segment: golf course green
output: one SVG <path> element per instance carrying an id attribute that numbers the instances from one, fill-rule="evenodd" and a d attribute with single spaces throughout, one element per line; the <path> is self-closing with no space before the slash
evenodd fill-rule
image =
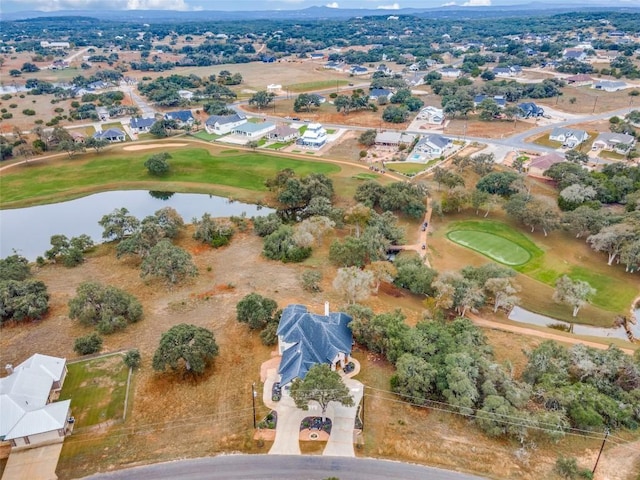
<path id="1" fill-rule="evenodd" d="M 455 230 L 448 233 L 447 236 L 450 240 L 460 245 L 473 250 L 486 256 L 497 262 L 507 265 L 512 266 L 522 265 L 531 259 L 531 254 L 526 249 L 507 239 L 491 233 L 469 230 Z"/>

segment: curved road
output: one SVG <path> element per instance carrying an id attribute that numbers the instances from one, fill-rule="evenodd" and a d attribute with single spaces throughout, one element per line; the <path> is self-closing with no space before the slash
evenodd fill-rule
<path id="1" fill-rule="evenodd" d="M 483 477 L 412 464 L 373 459 L 364 459 L 341 457 L 312 456 L 262 455 L 228 455 L 156 464 L 85 477 L 86 480 L 161 480 L 166 479 L 197 480 L 247 480 L 251 479 L 270 480 L 320 480 L 332 477 L 344 480 L 482 480 Z"/>

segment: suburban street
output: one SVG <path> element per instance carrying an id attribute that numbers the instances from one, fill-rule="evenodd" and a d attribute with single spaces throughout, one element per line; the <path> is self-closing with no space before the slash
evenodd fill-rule
<path id="1" fill-rule="evenodd" d="M 157 464 L 84 477 L 88 480 L 156 480 L 180 478 L 182 480 L 247 480 L 251 479 L 270 480 L 321 480 L 331 476 L 343 480 L 481 480 L 483 477 L 412 464 L 372 459 L 363 459 L 343 457 L 307 456 L 227 455 L 221 456 Z"/>

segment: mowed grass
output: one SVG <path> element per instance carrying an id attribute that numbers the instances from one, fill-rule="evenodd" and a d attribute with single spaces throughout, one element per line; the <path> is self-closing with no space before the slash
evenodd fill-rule
<path id="1" fill-rule="evenodd" d="M 287 85 L 283 87 L 286 90 L 293 92 L 304 92 L 312 90 L 328 89 L 329 88 L 343 86 L 347 85 L 349 82 L 345 80 L 317 80 L 319 81 L 306 82 Z"/>
<path id="2" fill-rule="evenodd" d="M 80 428 L 95 425 L 110 420 L 118 420 L 123 418 L 126 387 L 129 369 L 125 366 L 121 354 L 112 356 L 74 363 L 68 365 L 68 373 L 59 400 L 71 399 L 71 411 L 76 420 L 76 426 Z"/>
<path id="3" fill-rule="evenodd" d="M 405 174 L 415 174 L 423 171 L 426 167 L 426 163 L 414 163 L 406 162 L 404 163 L 399 163 L 387 164 L 389 170 L 390 170 Z"/>
<path id="4" fill-rule="evenodd" d="M 145 184 L 153 189 L 163 189 L 163 184 L 167 184 L 165 190 L 178 191 L 176 185 L 194 184 L 199 186 L 218 185 L 260 192 L 267 191 L 263 181 L 288 167 L 301 176 L 314 172 L 328 174 L 337 173 L 342 169 L 334 164 L 293 159 L 259 153 L 230 150 L 214 154 L 203 148 L 184 148 L 171 151 L 170 172 L 164 177 L 155 177 L 149 174 L 143 162 L 153 153 L 145 152 L 124 152 L 119 156 L 97 155 L 93 154 L 39 165 L 31 165 L 11 170 L 2 176 L 2 188 L 0 194 L 0 204 L 4 207 L 51 202 L 63 199 L 74 198 L 96 191 L 135 188 L 144 188 Z"/>
<path id="5" fill-rule="evenodd" d="M 538 263 L 544 253 L 537 245 L 520 232 L 503 223 L 490 220 L 469 220 L 451 223 L 446 236 L 452 241 L 473 250 L 501 263 L 514 267 L 517 271 L 523 271 Z"/>
<path id="6" fill-rule="evenodd" d="M 531 255 L 527 250 L 507 239 L 497 235 L 490 233 L 468 230 L 458 230 L 447 233 L 448 238 L 456 243 L 476 251 L 500 263 L 511 266 L 521 265 L 529 261 Z"/>

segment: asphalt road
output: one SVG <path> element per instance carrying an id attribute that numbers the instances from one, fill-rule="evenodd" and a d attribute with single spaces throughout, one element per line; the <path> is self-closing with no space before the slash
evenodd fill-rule
<path id="1" fill-rule="evenodd" d="M 482 480 L 482 477 L 418 465 L 380 460 L 340 457 L 313 456 L 255 455 L 227 455 L 193 460 L 185 460 L 139 467 L 86 477 L 86 480 L 160 480 L 167 479 L 200 480 L 320 480 L 332 477 L 342 480 Z"/>

